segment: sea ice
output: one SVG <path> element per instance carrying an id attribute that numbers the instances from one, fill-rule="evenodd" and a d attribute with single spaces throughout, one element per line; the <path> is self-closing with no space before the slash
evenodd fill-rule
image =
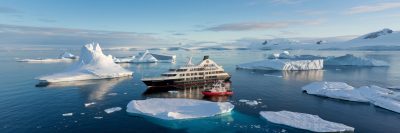
<path id="1" fill-rule="evenodd" d="M 126 111 L 131 114 L 139 114 L 166 120 L 185 119 L 201 118 L 205 117 L 209 117 L 222 114 L 231 112 L 234 107 L 235 106 L 228 102 L 213 102 L 200 100 L 190 99 L 166 98 L 151 98 L 153 99 L 139 100 L 133 100 L 128 103 Z"/>
<path id="2" fill-rule="evenodd" d="M 261 111 L 260 114 L 261 116 L 270 122 L 278 124 L 280 124 L 292 127 L 311 131 L 316 132 L 337 132 L 354 131 L 354 129 L 355 128 L 344 125 L 344 124 L 327 121 L 323 119 L 316 115 L 314 115 L 303 113 L 294 112 L 286 111 L 280 111 L 276 112 L 268 111 Z"/>
<path id="3" fill-rule="evenodd" d="M 102 119 L 104 117 L 95 116 L 97 117 L 93 117 L 96 119 Z"/>
<path id="4" fill-rule="evenodd" d="M 239 102 L 242 102 L 246 104 L 251 106 L 255 106 L 261 103 L 262 102 L 255 101 L 257 100 L 252 100 L 240 99 Z"/>
<path id="5" fill-rule="evenodd" d="M 395 112 L 400 113 L 400 92 L 395 92 L 388 89 L 373 85 L 369 86 L 363 86 L 359 88 L 355 88 L 344 83 L 340 82 L 314 82 L 302 87 L 302 90 L 309 94 L 328 97 L 338 99 L 351 101 L 362 102 L 368 102 L 376 106 L 390 110 Z"/>
<path id="6" fill-rule="evenodd" d="M 104 55 L 99 45 L 100 44 L 93 45 L 95 44 L 88 44 L 83 46 L 81 50 L 81 56 L 78 61 L 63 72 L 45 76 L 37 78 L 43 82 L 54 82 L 73 81 L 82 80 L 97 79 L 114 78 L 119 77 L 130 76 L 134 73 L 130 71 L 123 68 L 119 65 L 114 63 L 112 59 L 112 56 L 108 56 Z"/>
<path id="7" fill-rule="evenodd" d="M 91 106 L 92 105 L 97 104 L 95 102 L 91 102 L 89 103 L 85 103 L 84 106 L 87 107 Z"/>
<path id="8" fill-rule="evenodd" d="M 347 55 L 336 57 L 328 57 L 324 60 L 324 64 L 326 65 L 341 66 L 389 66 L 389 64 L 387 62 L 379 60 L 377 60 L 369 58 L 361 57 L 357 57 L 351 54 L 345 54 Z"/>
<path id="9" fill-rule="evenodd" d="M 114 108 L 110 108 L 103 110 L 108 114 L 118 111 L 122 110 L 122 108 L 120 107 L 112 107 Z"/>
<path id="10" fill-rule="evenodd" d="M 62 114 L 62 116 L 72 116 L 74 114 L 72 113 L 66 113 Z"/>
<path id="11" fill-rule="evenodd" d="M 254 70 L 252 69 L 263 70 L 313 70 L 322 69 L 323 67 L 323 60 L 298 60 L 278 59 L 269 59 L 267 60 L 259 61 L 248 63 L 241 64 L 237 65 L 237 68 L 242 69 L 249 69 Z"/>

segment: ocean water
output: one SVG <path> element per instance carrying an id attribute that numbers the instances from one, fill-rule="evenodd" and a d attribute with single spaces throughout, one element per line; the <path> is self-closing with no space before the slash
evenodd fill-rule
<path id="1" fill-rule="evenodd" d="M 319 115 L 323 119 L 348 125 L 354 127 L 356 132 L 370 133 L 379 132 L 400 132 L 400 114 L 365 103 L 351 102 L 309 95 L 302 92 L 301 87 L 313 81 L 341 81 L 357 87 L 367 85 L 376 85 L 384 87 L 395 85 L 400 85 L 400 52 L 338 51 L 289 51 L 293 54 L 308 54 L 328 56 L 336 56 L 348 53 L 384 60 L 390 63 L 391 67 L 329 67 L 324 70 L 283 72 L 279 71 L 260 71 L 238 70 L 234 66 L 240 63 L 261 60 L 274 51 L 229 50 L 223 51 L 153 51 L 161 53 L 172 53 L 178 56 L 178 63 L 120 64 L 125 68 L 134 71 L 134 76 L 130 77 L 113 79 L 69 82 L 54 84 L 44 87 L 35 87 L 38 82 L 35 77 L 62 71 L 72 63 L 27 63 L 15 62 L 16 58 L 55 57 L 63 51 L 17 51 L 0 51 L 0 133 L 51 132 L 307 132 L 307 131 L 270 123 L 260 117 L 259 111 L 276 111 L 285 110 Z M 203 55 L 208 55 L 232 75 L 231 86 L 235 94 L 230 97 L 223 97 L 205 98 L 200 94 L 202 87 L 191 87 L 172 91 L 166 90 L 150 90 L 139 80 L 143 77 L 156 76 L 170 68 L 174 68 L 185 63 L 188 56 L 193 56 L 193 63 L 200 61 Z M 127 103 L 131 100 L 143 99 L 156 97 L 171 98 L 187 98 L 217 101 L 230 101 L 236 106 L 231 114 L 201 119 L 173 121 L 167 121 L 128 115 L 125 111 Z M 139 51 L 104 51 L 104 53 L 119 56 L 126 56 L 135 54 Z M 239 102 L 240 99 L 257 100 L 260 104 L 252 106 Z M 114 107 L 122 107 L 121 111 L 108 114 L 103 110 Z M 85 108 L 84 103 L 96 102 L 97 103 Z M 73 116 L 63 116 L 64 113 L 73 113 Z M 78 54 L 79 50 L 71 52 Z"/>

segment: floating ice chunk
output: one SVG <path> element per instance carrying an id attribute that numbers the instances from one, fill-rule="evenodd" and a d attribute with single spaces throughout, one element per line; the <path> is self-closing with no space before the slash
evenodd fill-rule
<path id="1" fill-rule="evenodd" d="M 166 120 L 183 119 L 189 119 L 198 118 L 209 117 L 222 114 L 231 112 L 234 107 L 235 106 L 228 102 L 214 102 L 199 100 L 192 99 L 158 98 L 151 98 L 153 99 L 139 100 L 133 100 L 128 103 L 126 111 L 131 114 L 139 114 Z"/>
<path id="2" fill-rule="evenodd" d="M 65 113 L 63 114 L 61 115 L 63 116 L 73 116 L 73 113 Z"/>
<path id="3" fill-rule="evenodd" d="M 368 99 L 364 98 L 359 92 L 353 90 L 355 89 L 355 88 L 345 83 L 341 82 L 314 82 L 302 87 L 302 90 L 309 94 L 328 97 L 333 98 L 351 101 L 364 102 L 368 102 Z"/>
<path id="4" fill-rule="evenodd" d="M 328 57 L 324 60 L 324 64 L 326 65 L 343 66 L 389 66 L 389 64 L 387 62 L 379 60 L 371 59 L 372 58 L 357 57 L 351 54 L 345 54 L 347 55 L 336 57 Z"/>
<path id="5" fill-rule="evenodd" d="M 122 108 L 120 107 L 112 107 L 114 108 L 105 109 L 104 111 L 108 114 L 118 111 L 122 110 Z"/>
<path id="6" fill-rule="evenodd" d="M 327 121 L 323 119 L 316 115 L 286 111 L 280 111 L 276 112 L 268 111 L 261 111 L 260 114 L 261 116 L 270 122 L 278 124 L 280 124 L 292 127 L 311 131 L 316 132 L 337 132 L 354 131 L 354 129 L 355 128 L 344 125 L 344 124 Z"/>
<path id="7" fill-rule="evenodd" d="M 97 79 L 114 78 L 119 77 L 130 76 L 134 73 L 130 71 L 123 68 L 119 65 L 114 63 L 112 59 L 112 56 L 108 56 L 104 55 L 99 45 L 100 44 L 93 45 L 95 44 L 88 44 L 83 46 L 81 50 L 81 56 L 78 61 L 63 72 L 37 78 L 43 82 L 56 82 L 71 81 L 82 80 Z"/>
<path id="8" fill-rule="evenodd" d="M 135 58 L 135 56 L 131 56 L 129 57 L 113 57 L 113 61 L 116 63 L 129 63 L 133 62 L 133 61 Z"/>
<path id="9" fill-rule="evenodd" d="M 112 96 L 115 96 L 119 94 L 117 93 L 110 93 L 106 95 Z"/>
<path id="10" fill-rule="evenodd" d="M 156 54 L 152 53 L 150 54 L 160 62 L 176 62 L 176 55 L 161 54 Z"/>
<path id="11" fill-rule="evenodd" d="M 264 74 L 264 76 L 273 77 L 277 77 L 282 78 L 284 76 L 278 75 L 274 75 L 268 74 Z"/>
<path id="12" fill-rule="evenodd" d="M 364 86 L 359 88 L 355 88 L 344 83 L 340 82 L 315 82 L 310 84 L 303 87 L 302 89 L 308 93 L 308 94 L 312 94 L 322 96 L 339 99 L 344 100 L 360 102 L 368 102 L 376 106 L 384 108 L 395 112 L 400 113 L 400 93 L 392 91 L 388 89 L 377 86 L 371 85 L 373 86 Z"/>
<path id="13" fill-rule="evenodd" d="M 97 104 L 95 102 L 91 102 L 89 103 L 85 103 L 84 106 L 87 107 L 91 106 L 92 105 Z"/>
<path id="14" fill-rule="evenodd" d="M 51 58 L 47 58 L 41 59 L 43 58 L 39 58 L 37 59 L 24 59 L 16 60 L 17 62 L 21 62 L 36 63 L 50 63 L 65 62 L 70 62 L 74 61 L 74 60 L 66 58 L 56 59 Z"/>
<path id="15" fill-rule="evenodd" d="M 239 102 L 242 102 L 246 104 L 251 106 L 255 106 L 261 103 L 262 102 L 255 101 L 257 100 L 252 100 L 240 99 Z"/>
<path id="16" fill-rule="evenodd" d="M 95 117 L 93 118 L 95 119 L 103 119 L 103 117 L 97 116 Z"/>
<path id="17" fill-rule="evenodd" d="M 66 52 L 62 53 L 59 57 L 59 59 L 67 58 L 68 59 L 76 59 L 79 57 L 74 55 L 73 54 L 68 52 Z"/>
<path id="18" fill-rule="evenodd" d="M 322 69 L 323 67 L 323 60 L 296 60 L 278 59 L 275 59 L 271 60 L 267 60 L 259 61 L 248 63 L 241 64 L 237 65 L 237 68 L 242 69 L 249 69 L 254 70 L 252 69 L 259 70 L 313 70 Z"/>

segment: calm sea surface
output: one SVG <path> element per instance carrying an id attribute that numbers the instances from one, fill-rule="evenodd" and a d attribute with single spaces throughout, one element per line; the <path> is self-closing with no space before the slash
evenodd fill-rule
<path id="1" fill-rule="evenodd" d="M 235 64 L 261 60 L 274 51 L 253 51 L 249 50 L 237 51 L 152 51 L 158 53 L 172 53 L 177 55 L 178 59 L 177 63 L 135 64 L 120 64 L 125 68 L 135 72 L 133 77 L 103 80 L 95 80 L 52 84 L 46 87 L 34 87 L 39 82 L 34 78 L 39 76 L 59 72 L 68 67 L 72 63 L 27 63 L 15 62 L 15 58 L 56 57 L 63 51 L 0 51 L 0 133 L 51 132 L 308 132 L 306 131 L 270 123 L 260 117 L 259 111 L 276 111 L 285 110 L 319 115 L 323 119 L 348 125 L 354 127 L 356 132 L 368 133 L 383 132 L 389 133 L 400 132 L 400 114 L 365 103 L 350 102 L 308 95 L 301 91 L 301 87 L 313 81 L 341 81 L 356 87 L 367 85 L 377 85 L 383 87 L 395 85 L 400 85 L 400 52 L 334 51 L 289 51 L 293 54 L 308 54 L 328 56 L 336 56 L 348 53 L 384 60 L 390 63 L 391 67 L 329 67 L 324 70 L 283 72 L 279 71 L 259 71 L 239 70 L 235 69 Z M 232 75 L 232 87 L 235 93 L 232 97 L 203 98 L 201 94 L 201 88 L 196 87 L 177 90 L 179 93 L 171 93 L 167 91 L 151 91 L 139 80 L 143 77 L 156 76 L 170 68 L 184 64 L 189 56 L 194 56 L 193 62 L 199 62 L 203 55 L 208 55 Z M 125 111 L 127 103 L 131 100 L 143 99 L 156 97 L 173 98 L 187 98 L 218 101 L 229 101 L 235 105 L 234 111 L 229 115 L 201 119 L 177 121 L 165 121 L 128 115 Z M 119 56 L 135 55 L 139 51 L 104 51 L 104 53 Z M 258 105 L 252 106 L 239 102 L 240 99 L 257 100 L 263 102 Z M 109 114 L 105 113 L 104 109 L 121 106 L 123 110 Z M 85 107 L 83 103 L 96 102 L 93 106 Z M 67 117 L 61 115 L 65 113 L 73 113 L 73 116 Z M 93 117 L 104 117 L 97 120 Z M 79 54 L 78 50 L 71 53 Z"/>

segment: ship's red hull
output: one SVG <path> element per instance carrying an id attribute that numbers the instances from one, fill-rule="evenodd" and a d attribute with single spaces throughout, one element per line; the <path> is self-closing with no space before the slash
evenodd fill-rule
<path id="1" fill-rule="evenodd" d="M 231 95 L 234 93 L 231 91 L 221 92 L 217 92 L 203 91 L 202 94 L 206 96 L 222 96 L 227 95 Z"/>

